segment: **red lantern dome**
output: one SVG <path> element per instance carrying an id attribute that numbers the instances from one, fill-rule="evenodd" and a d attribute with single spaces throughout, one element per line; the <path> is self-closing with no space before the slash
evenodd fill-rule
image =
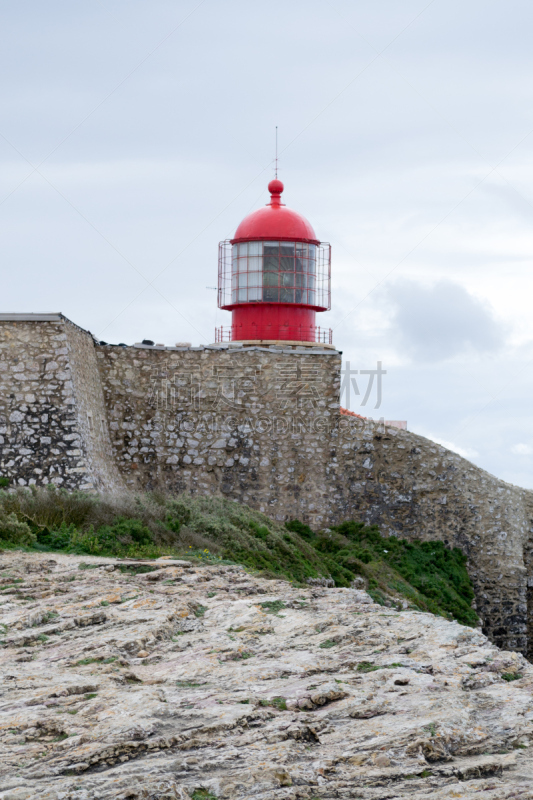
<path id="1" fill-rule="evenodd" d="M 219 271 L 218 304 L 220 308 L 233 311 L 231 330 L 217 329 L 216 341 L 264 341 L 331 342 L 331 334 L 316 327 L 315 314 L 330 309 L 330 245 L 319 241 L 310 223 L 302 216 L 280 202 L 284 184 L 276 179 L 269 182 L 271 201 L 267 206 L 248 215 L 239 225 L 232 239 L 219 244 Z"/>
<path id="2" fill-rule="evenodd" d="M 266 206 L 248 215 L 239 225 L 232 240 L 232 244 L 245 241 L 261 239 L 296 240 L 316 244 L 320 244 L 310 223 L 301 215 L 281 203 L 281 195 L 284 189 L 283 183 L 276 179 L 269 182 L 268 189 L 271 194 L 271 202 Z"/>

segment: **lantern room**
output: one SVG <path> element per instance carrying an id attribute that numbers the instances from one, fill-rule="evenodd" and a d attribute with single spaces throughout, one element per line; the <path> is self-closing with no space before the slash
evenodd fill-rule
<path id="1" fill-rule="evenodd" d="M 281 201 L 284 184 L 276 178 L 267 185 L 271 195 L 270 204 L 247 216 L 239 225 L 233 238 L 219 244 L 218 306 L 232 312 L 231 328 L 217 328 L 216 341 L 262 342 L 269 343 L 284 341 L 331 344 L 331 331 L 316 326 L 316 313 L 330 310 L 331 245 L 319 241 L 310 223 L 301 215 L 285 206 Z"/>

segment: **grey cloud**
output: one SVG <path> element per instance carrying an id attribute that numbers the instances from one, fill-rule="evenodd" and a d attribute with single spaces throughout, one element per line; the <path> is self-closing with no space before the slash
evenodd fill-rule
<path id="1" fill-rule="evenodd" d="M 495 317 L 490 307 L 472 295 L 463 286 L 448 280 L 441 280 L 431 286 L 425 286 L 410 280 L 403 280 L 395 283 L 386 291 L 386 297 L 393 309 L 393 334 L 400 348 L 413 358 L 425 361 L 441 361 L 469 351 L 475 351 L 479 353 L 496 351 L 504 344 L 505 328 Z"/>

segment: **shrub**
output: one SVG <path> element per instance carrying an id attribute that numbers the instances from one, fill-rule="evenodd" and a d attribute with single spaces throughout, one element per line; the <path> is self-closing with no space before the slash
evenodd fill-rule
<path id="1" fill-rule="evenodd" d="M 151 531 L 141 520 L 119 518 L 111 525 L 102 526 L 96 531 L 91 527 L 86 531 L 80 530 L 73 524 L 67 525 L 65 521 L 55 530 L 44 529 L 37 534 L 38 543 L 52 549 L 58 549 L 81 554 L 86 553 L 94 555 L 123 555 L 129 553 L 141 552 L 153 550 L 154 541 Z M 154 555 L 160 554 L 155 550 Z"/>
<path id="2" fill-rule="evenodd" d="M 0 540 L 12 544 L 24 546 L 30 546 L 35 544 L 37 537 L 32 532 L 30 528 L 26 522 L 20 521 L 14 513 L 10 513 L 5 517 L 0 519 Z"/>
<path id="3" fill-rule="evenodd" d="M 97 530 L 102 527 L 114 525 L 119 519 L 130 519 L 142 522 L 150 531 L 155 540 L 162 544 L 175 540 L 175 534 L 164 524 L 172 509 L 172 504 L 161 504 L 161 499 L 155 495 L 130 495 L 116 496 L 94 495 L 79 491 L 72 492 L 49 485 L 46 489 L 33 487 L 27 488 L 19 487 L 13 492 L 0 491 L 0 516 L 15 513 L 19 521 L 25 521 L 34 533 L 49 533 L 60 530 L 63 522 L 67 527 L 73 525 L 80 531 Z"/>
<path id="4" fill-rule="evenodd" d="M 355 521 L 347 521 L 335 527 L 332 533 L 321 537 L 317 546 L 329 552 L 335 552 L 335 557 L 339 564 L 363 575 L 369 579 L 369 592 L 376 602 L 385 603 L 389 594 L 400 594 L 409 599 L 410 603 L 424 610 L 454 618 L 465 625 L 476 625 L 478 618 L 471 606 L 474 595 L 472 584 L 466 568 L 466 558 L 458 548 L 449 549 L 440 541 L 423 542 L 415 539 L 411 541 L 394 537 L 383 537 L 376 526 L 367 526 Z"/>
<path id="5" fill-rule="evenodd" d="M 58 549 L 60 550 L 68 548 L 76 531 L 76 528 L 74 524 L 68 525 L 64 522 L 62 522 L 58 530 L 49 531 L 45 529 L 37 533 L 37 540 L 40 544 L 53 549 Z"/>
<path id="6" fill-rule="evenodd" d="M 454 618 L 466 625 L 476 625 L 478 618 L 470 606 L 474 595 L 466 567 L 466 559 L 460 550 L 446 548 L 442 542 L 424 542 L 382 536 L 376 526 L 367 526 L 356 520 L 347 521 L 330 530 L 315 533 L 303 523 L 295 519 L 283 525 L 248 507 L 220 497 L 182 495 L 172 498 L 156 493 L 110 497 L 48 487 L 44 489 L 16 487 L 11 493 L 0 489 L 0 540 L 14 544 L 32 544 L 36 535 L 39 547 L 83 554 L 153 558 L 168 553 L 210 561 L 242 564 L 269 578 L 284 578 L 306 585 L 309 579 L 332 579 L 337 587 L 349 587 L 357 576 L 363 577 L 375 602 L 390 605 L 399 596 L 406 599 L 411 607 Z"/>
<path id="7" fill-rule="evenodd" d="M 297 520 L 292 520 L 285 523 L 285 527 L 290 531 L 296 533 L 303 539 L 307 541 L 313 541 L 316 537 L 316 535 L 309 526 Z"/>

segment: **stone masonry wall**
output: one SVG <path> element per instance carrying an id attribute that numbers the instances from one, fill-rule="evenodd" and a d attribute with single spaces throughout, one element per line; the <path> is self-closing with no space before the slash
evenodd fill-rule
<path id="1" fill-rule="evenodd" d="M 58 315 L 50 321 L 6 320 L 0 321 L 0 472 L 20 485 L 53 483 L 70 488 L 184 491 L 223 495 L 251 505 L 280 520 L 298 518 L 318 529 L 354 517 L 377 523 L 383 532 L 408 538 L 439 539 L 466 552 L 485 632 L 499 645 L 526 652 L 533 641 L 533 493 L 506 484 L 444 448 L 415 434 L 339 414 L 341 354 L 331 349 L 238 347 L 174 348 L 96 346 L 91 336 Z"/>
<path id="2" fill-rule="evenodd" d="M 338 414 L 340 355 L 334 350 L 307 352 L 261 348 L 212 348 L 174 349 L 97 347 L 115 458 L 130 488 L 144 488 L 209 493 L 220 492 L 283 519 L 289 515 L 310 517 L 318 525 L 327 523 L 329 502 L 324 468 L 329 458 L 328 431 Z"/>
<path id="3" fill-rule="evenodd" d="M 69 356 L 68 366 L 75 400 L 74 411 L 76 418 L 76 431 L 79 435 L 79 442 L 83 452 L 87 480 L 97 489 L 107 491 L 124 490 L 125 486 L 114 458 L 109 432 L 104 396 L 98 367 L 94 340 L 87 332 L 70 323 L 65 323 Z"/>
<path id="4" fill-rule="evenodd" d="M 443 447 L 416 434 L 344 417 L 336 433 L 338 466 L 328 472 L 337 505 L 334 517 L 338 519 L 354 516 L 379 525 L 383 532 L 406 538 L 440 539 L 450 546 L 457 546 L 468 556 L 470 574 L 474 582 L 477 609 L 484 623 L 484 630 L 497 645 L 528 652 L 527 619 L 533 620 L 533 607 L 530 596 L 528 609 L 528 574 L 533 575 L 528 555 L 532 538 L 532 493 L 500 480 Z M 533 656 L 531 635 L 529 656 Z"/>
<path id="5" fill-rule="evenodd" d="M 92 337 L 58 314 L 29 316 L 13 314 L 0 316 L 0 475 L 11 479 L 15 485 L 25 486 L 53 484 L 57 486 L 87 490 L 117 488 L 122 482 L 113 460 L 107 430 L 101 385 L 98 374 Z M 97 421 L 94 430 L 90 430 L 87 413 L 90 406 Z"/>

